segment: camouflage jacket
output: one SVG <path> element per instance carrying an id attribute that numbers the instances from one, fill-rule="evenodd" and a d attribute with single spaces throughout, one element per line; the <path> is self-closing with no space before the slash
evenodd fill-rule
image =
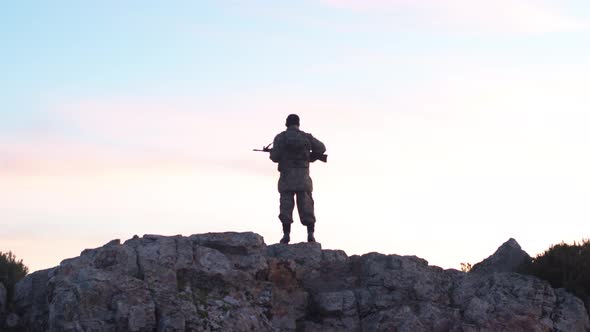
<path id="1" fill-rule="evenodd" d="M 278 163 L 278 169 L 281 174 L 278 185 L 279 192 L 313 192 L 313 184 L 309 174 L 309 161 L 311 152 L 322 154 L 326 151 L 325 145 L 313 136 L 298 129 L 298 126 L 291 126 L 276 136 L 273 142 L 273 148 L 270 153 L 270 159 L 274 162 Z"/>

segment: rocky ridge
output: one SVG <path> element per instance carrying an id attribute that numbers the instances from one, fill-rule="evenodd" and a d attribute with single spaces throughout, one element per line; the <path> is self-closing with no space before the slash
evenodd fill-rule
<path id="1" fill-rule="evenodd" d="M 530 255 L 523 250 L 515 239 L 511 238 L 501 245 L 494 254 L 485 259 L 481 262 L 473 266 L 470 272 L 477 273 L 508 272 L 513 272 L 517 270 L 520 265 L 527 261 L 531 260 Z"/>
<path id="2" fill-rule="evenodd" d="M 13 304 L 13 330 L 24 331 L 590 331 L 590 323 L 583 302 L 562 289 L 553 289 L 548 283 L 533 277 L 493 268 L 507 265 L 499 253 L 477 273 L 466 273 L 452 269 L 443 270 L 418 257 L 371 253 L 360 256 L 348 256 L 341 250 L 322 250 L 320 243 L 303 243 L 288 245 L 266 245 L 261 236 L 254 233 L 240 233 L 228 232 L 166 237 L 154 235 L 133 238 L 122 243 L 116 239 L 99 248 L 84 250 L 79 257 L 65 260 L 57 267 L 32 273 L 17 284 Z"/>

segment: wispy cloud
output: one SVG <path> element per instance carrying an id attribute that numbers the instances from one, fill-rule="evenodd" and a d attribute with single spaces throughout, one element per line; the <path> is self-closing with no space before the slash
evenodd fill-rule
<path id="1" fill-rule="evenodd" d="M 420 1 L 402 0 L 319 0 L 324 4 L 332 7 L 357 11 L 398 13 L 397 17 L 404 23 L 418 27 L 445 30 L 472 32 L 534 33 L 586 30 L 590 27 L 589 19 L 573 17 L 565 12 L 565 6 L 567 2 L 560 3 L 560 6 L 552 6 L 543 1 L 523 0 L 498 0 L 494 1 L 478 0 L 424 0 Z M 391 25 L 401 24 L 393 19 Z"/>
<path id="2" fill-rule="evenodd" d="M 51 118 L 67 131 L 58 130 L 13 136 L 6 134 L 0 142 L 0 170 L 3 174 L 40 176 L 139 172 L 143 173 L 190 172 L 195 170 L 226 169 L 253 174 L 261 174 L 268 169 L 267 158 L 252 153 L 251 149 L 269 143 L 282 126 L 286 114 L 307 109 L 309 113 L 314 101 L 298 102 L 284 95 L 280 97 L 268 97 L 263 100 L 255 96 L 230 96 L 222 98 L 142 97 L 125 96 L 108 98 L 72 98 L 50 101 L 44 106 Z M 324 104 L 319 102 L 315 107 L 320 107 Z"/>

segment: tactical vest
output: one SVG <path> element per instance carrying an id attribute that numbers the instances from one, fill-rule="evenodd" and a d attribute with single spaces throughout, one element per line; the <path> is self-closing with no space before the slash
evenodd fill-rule
<path id="1" fill-rule="evenodd" d="M 292 168 L 309 168 L 309 161 L 311 145 L 305 133 L 298 130 L 286 130 L 281 137 L 282 158 L 279 163 L 279 169 Z"/>

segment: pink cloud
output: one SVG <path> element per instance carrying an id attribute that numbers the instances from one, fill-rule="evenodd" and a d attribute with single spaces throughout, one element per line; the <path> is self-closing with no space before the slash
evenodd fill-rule
<path id="1" fill-rule="evenodd" d="M 170 168 L 188 168 L 191 160 L 184 160 L 178 156 L 171 155 L 153 154 L 142 152 L 129 152 L 99 146 L 92 144 L 85 144 L 67 140 L 45 141 L 23 141 L 16 143 L 0 143 L 0 170 L 3 174 L 22 175 L 36 175 L 40 176 L 51 175 L 65 175 L 95 173 L 107 173 L 118 170 L 132 169 L 139 170 Z"/>
<path id="2" fill-rule="evenodd" d="M 0 141 L 0 172 L 17 176 L 31 176 L 93 174 L 136 172 L 186 172 L 219 168 L 258 174 L 268 174 L 268 159 L 263 154 L 254 154 L 251 150 L 269 143 L 277 132 L 282 130 L 285 116 L 290 113 L 300 113 L 307 123 L 330 123 L 334 108 L 345 118 L 346 108 L 332 100 L 302 99 L 284 95 L 272 97 L 249 95 L 220 98 L 209 97 L 205 98 L 140 97 L 88 98 L 55 100 L 44 106 L 52 113 L 55 122 L 68 129 L 68 133 L 57 131 L 10 137 Z"/>
<path id="3" fill-rule="evenodd" d="M 249 159 L 231 155 L 231 151 L 225 156 L 216 155 L 215 151 L 205 151 L 179 146 L 176 151 L 163 148 L 143 151 L 135 151 L 89 144 L 80 144 L 68 141 L 60 142 L 26 142 L 7 144 L 0 144 L 0 171 L 1 175 L 22 176 L 65 176 L 109 174 L 144 173 L 173 174 L 220 169 L 238 169 L 244 172 L 263 173 L 265 158 L 257 158 L 252 154 Z"/>

